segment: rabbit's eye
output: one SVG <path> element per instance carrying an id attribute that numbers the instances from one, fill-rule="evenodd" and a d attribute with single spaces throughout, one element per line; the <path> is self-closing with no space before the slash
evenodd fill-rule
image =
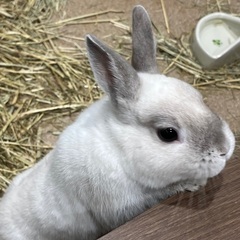
<path id="1" fill-rule="evenodd" d="M 177 131 L 173 128 L 165 128 L 163 129 L 158 129 L 157 133 L 159 138 L 163 141 L 166 142 L 172 142 L 178 139 L 178 135 Z"/>

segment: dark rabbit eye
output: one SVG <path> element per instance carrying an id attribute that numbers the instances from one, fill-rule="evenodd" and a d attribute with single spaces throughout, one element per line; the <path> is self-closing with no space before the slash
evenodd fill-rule
<path id="1" fill-rule="evenodd" d="M 158 129 L 157 133 L 159 138 L 161 138 L 159 139 L 165 142 L 172 142 L 178 139 L 178 135 L 177 131 L 173 128 L 169 128 L 171 127 L 168 128 Z"/>

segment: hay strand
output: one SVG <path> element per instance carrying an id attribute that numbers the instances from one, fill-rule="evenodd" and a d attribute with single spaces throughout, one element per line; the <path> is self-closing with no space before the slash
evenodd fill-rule
<path id="1" fill-rule="evenodd" d="M 166 11 L 164 0 L 161 0 L 161 4 L 163 12 L 164 19 L 166 27 L 167 32 L 169 35 L 170 32 L 169 23 Z"/>

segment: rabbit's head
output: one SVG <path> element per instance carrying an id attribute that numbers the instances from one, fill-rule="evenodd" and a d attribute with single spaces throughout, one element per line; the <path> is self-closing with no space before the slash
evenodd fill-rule
<path id="1" fill-rule="evenodd" d="M 220 173 L 233 152 L 235 144 L 235 140 L 233 134 L 226 123 L 206 106 L 200 93 L 190 85 L 177 79 L 164 76 L 158 73 L 156 58 L 156 47 L 149 17 L 145 9 L 141 6 L 136 6 L 133 11 L 133 21 L 132 38 L 133 52 L 131 65 L 117 53 L 112 50 L 93 36 L 89 35 L 86 38 L 89 59 L 96 80 L 107 95 L 111 106 L 109 110 L 113 116 L 109 122 L 109 128 L 112 135 L 110 141 L 115 141 L 118 147 L 122 166 L 127 175 L 131 178 L 145 186 L 157 188 L 166 186 L 179 181 L 199 179 L 206 179 Z"/>

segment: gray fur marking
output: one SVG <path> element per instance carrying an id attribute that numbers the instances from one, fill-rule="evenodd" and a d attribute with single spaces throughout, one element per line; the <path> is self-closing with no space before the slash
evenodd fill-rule
<path id="1" fill-rule="evenodd" d="M 116 105 L 120 104 L 122 100 L 133 100 L 137 97 L 140 84 L 139 78 L 136 71 L 132 67 L 124 58 L 117 53 L 101 42 L 95 37 L 91 35 L 86 36 L 86 41 L 89 54 L 89 58 L 90 62 L 95 78 L 104 91 L 110 96 L 112 100 Z"/>
<path id="2" fill-rule="evenodd" d="M 151 23 L 151 21 L 145 9 L 141 6 L 136 6 L 133 11 L 132 24 L 132 65 L 136 71 L 141 72 L 153 73 L 157 73 L 158 69 L 156 61 L 156 49 L 154 37 L 152 30 Z"/>

